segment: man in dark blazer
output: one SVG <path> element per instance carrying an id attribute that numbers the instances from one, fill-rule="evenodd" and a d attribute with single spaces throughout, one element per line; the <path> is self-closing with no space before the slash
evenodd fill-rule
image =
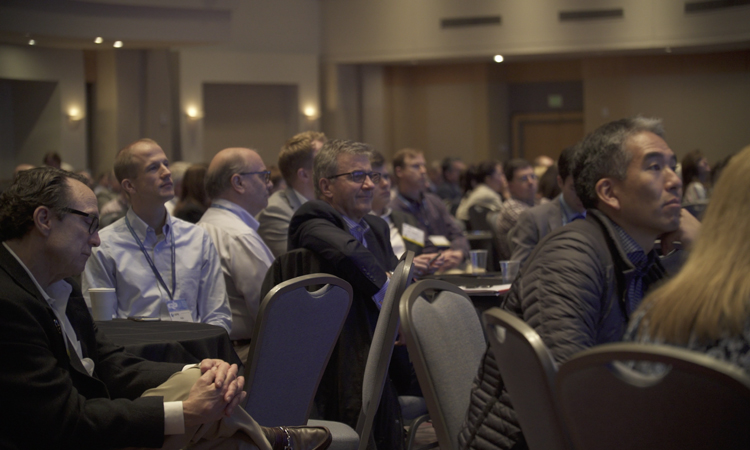
<path id="1" fill-rule="evenodd" d="M 243 378 L 237 376 L 237 367 L 218 360 L 207 360 L 192 366 L 147 361 L 129 354 L 109 341 L 96 327 L 83 300 L 79 286 L 71 277 L 80 275 L 93 248 L 99 245 L 97 201 L 95 195 L 78 175 L 47 167 L 30 170 L 21 174 L 0 198 L 0 347 L 8 364 L 0 374 L 3 431 L 0 435 L 0 448 L 68 448 L 72 449 L 134 447 L 182 448 L 194 442 L 197 447 L 219 444 L 214 439 L 228 439 L 236 443 L 235 448 L 273 448 L 284 448 L 277 440 L 287 437 L 284 430 L 262 428 L 241 408 L 235 408 L 244 399 Z M 294 444 L 308 444 L 313 439 L 307 431 L 290 430 Z M 327 430 L 311 432 L 323 445 L 329 438 Z M 300 448 L 325 448 L 307 445 Z M 199 439 L 212 439 L 210 444 Z"/>
<path id="2" fill-rule="evenodd" d="M 543 237 L 555 229 L 565 225 L 579 218 L 585 218 L 586 211 L 575 191 L 573 172 L 574 168 L 576 147 L 572 146 L 563 150 L 558 159 L 558 171 L 557 182 L 561 190 L 561 194 L 549 202 L 533 207 L 522 212 L 515 226 L 509 231 L 508 238 L 512 253 L 511 260 L 519 261 L 523 264 Z"/>
<path id="3" fill-rule="evenodd" d="M 349 282 L 354 287 L 355 297 L 347 319 L 316 396 L 316 405 L 320 416 L 327 420 L 343 421 L 354 428 L 361 408 L 363 374 L 369 348 L 382 301 L 388 285 L 389 273 L 398 264 L 390 242 L 388 224 L 379 217 L 369 214 L 375 186 L 380 179 L 380 173 L 373 172 L 369 161 L 370 149 L 366 144 L 332 139 L 326 143 L 315 158 L 313 171 L 317 198 L 302 205 L 292 218 L 289 230 L 289 250 L 305 248 L 313 252 L 333 270 L 333 274 Z M 398 449 L 403 447 L 403 435 L 396 396 L 387 386 L 376 417 L 373 432 L 378 448 Z"/>

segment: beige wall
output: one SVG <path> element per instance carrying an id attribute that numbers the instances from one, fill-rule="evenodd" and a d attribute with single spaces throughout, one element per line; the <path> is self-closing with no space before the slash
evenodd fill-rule
<path id="1" fill-rule="evenodd" d="M 507 106 L 508 86 L 513 83 L 564 81 L 581 81 L 584 88 L 584 127 L 587 132 L 610 120 L 640 114 L 664 118 L 668 141 L 679 158 L 693 148 L 701 148 L 712 163 L 750 144 L 750 52 L 741 51 L 701 55 L 670 55 L 643 57 L 628 56 L 513 63 L 505 65 L 483 64 L 399 66 L 386 66 L 384 81 L 386 99 L 382 134 L 386 137 L 385 154 L 409 146 L 423 149 L 431 161 L 447 155 L 457 155 L 470 163 L 489 158 L 504 158 L 510 143 L 510 113 Z"/>
<path id="2" fill-rule="evenodd" d="M 0 45 L 0 78 L 15 80 L 44 81 L 56 82 L 58 87 L 51 102 L 33 127 L 37 130 L 30 135 L 31 141 L 16 144 L 16 148 L 22 150 L 17 154 L 11 154 L 12 150 L 0 145 L 0 160 L 2 164 L 0 171 L 0 177 L 9 177 L 15 165 L 21 163 L 40 164 L 44 153 L 51 151 L 57 151 L 64 161 L 79 169 L 87 167 L 86 130 L 85 120 L 72 122 L 67 119 L 69 108 L 74 107 L 81 111 L 85 111 L 85 85 L 83 73 L 83 57 L 81 51 L 30 48 Z"/>
<path id="3" fill-rule="evenodd" d="M 324 0 L 322 17 L 323 51 L 327 61 L 343 63 L 371 63 L 424 61 L 451 58 L 491 58 L 496 52 L 509 56 L 562 54 L 587 51 L 653 50 L 671 47 L 747 41 L 750 37 L 750 5 L 696 14 L 685 14 L 685 0 L 563 0 L 529 1 L 383 0 Z M 566 22 L 558 21 L 558 13 L 563 10 L 624 8 L 623 18 Z M 502 17 L 501 25 L 446 29 L 441 27 L 441 19 L 497 15 Z"/>
<path id="4" fill-rule="evenodd" d="M 692 149 L 700 148 L 712 163 L 750 144 L 750 128 L 747 124 L 750 119 L 750 51 L 703 55 L 681 56 L 599 58 L 583 60 L 584 82 L 585 117 L 586 130 L 590 131 L 609 120 L 639 114 L 663 118 L 668 142 L 679 158 Z"/>

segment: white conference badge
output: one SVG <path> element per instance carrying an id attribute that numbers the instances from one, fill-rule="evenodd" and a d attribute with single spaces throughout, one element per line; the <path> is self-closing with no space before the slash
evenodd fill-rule
<path id="1" fill-rule="evenodd" d="M 172 321 L 181 322 L 193 322 L 191 313 L 188 307 L 186 300 L 174 300 L 166 302 L 167 306 Z"/>
<path id="2" fill-rule="evenodd" d="M 444 247 L 446 248 L 451 246 L 451 243 L 445 236 L 441 235 L 430 235 L 428 239 L 434 246 L 439 247 Z"/>
<path id="3" fill-rule="evenodd" d="M 424 248 L 425 242 L 425 231 L 406 223 L 404 223 L 402 227 L 402 238 L 419 246 Z"/>

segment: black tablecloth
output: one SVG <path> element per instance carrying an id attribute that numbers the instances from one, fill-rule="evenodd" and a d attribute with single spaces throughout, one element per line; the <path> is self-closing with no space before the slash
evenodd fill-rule
<path id="1" fill-rule="evenodd" d="M 239 358 L 235 353 L 227 332 L 223 328 L 207 324 L 164 321 L 150 322 L 140 322 L 124 319 L 116 319 L 111 321 L 100 321 L 96 322 L 97 327 L 114 343 L 122 346 L 131 353 L 152 361 L 182 363 L 186 364 L 199 362 L 206 358 L 216 358 L 241 365 Z"/>
<path id="2" fill-rule="evenodd" d="M 502 273 L 496 272 L 488 272 L 483 274 L 439 274 L 429 275 L 424 278 L 428 278 L 442 280 L 454 285 L 475 288 L 486 286 L 503 285 Z M 495 292 L 475 293 L 468 294 L 480 316 L 486 310 L 492 307 L 499 306 L 503 295 L 508 291 L 493 291 Z"/>

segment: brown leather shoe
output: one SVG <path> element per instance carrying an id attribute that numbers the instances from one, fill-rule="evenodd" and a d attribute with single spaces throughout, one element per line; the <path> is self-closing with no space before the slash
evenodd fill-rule
<path id="1" fill-rule="evenodd" d="M 332 441 L 332 436 L 329 429 L 325 427 L 262 427 L 263 432 L 270 443 L 273 450 L 324 450 L 328 448 Z"/>

